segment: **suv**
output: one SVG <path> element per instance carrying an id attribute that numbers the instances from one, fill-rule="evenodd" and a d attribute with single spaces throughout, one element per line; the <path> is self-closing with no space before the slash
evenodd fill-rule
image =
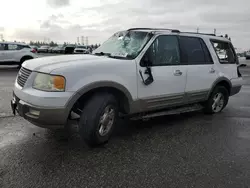
<path id="1" fill-rule="evenodd" d="M 77 46 L 74 50 L 74 54 L 89 54 L 90 53 L 87 47 L 88 46 Z"/>
<path id="2" fill-rule="evenodd" d="M 207 113 L 211 114 L 221 112 L 227 104 L 230 96 L 237 94 L 242 88 L 242 78 L 238 68 L 238 60 L 232 44 L 228 39 L 208 34 L 181 32 L 177 30 L 142 28 L 134 28 L 128 30 L 117 32 L 90 55 L 75 55 L 47 57 L 32 60 L 24 63 L 16 79 L 13 95 L 12 105 L 13 113 L 17 110 L 20 115 L 35 125 L 50 129 L 64 128 L 68 121 L 74 119 L 78 121 L 80 136 L 91 146 L 102 144 L 108 141 L 117 122 L 118 117 L 126 117 L 134 119 L 143 118 L 149 118 L 163 115 L 186 112 L 203 109 Z"/>
<path id="3" fill-rule="evenodd" d="M 0 42 L 0 65 L 17 65 L 21 66 L 22 63 L 27 60 L 32 59 L 37 57 L 35 54 L 35 50 L 33 49 L 28 45 L 19 43 L 7 42 Z"/>

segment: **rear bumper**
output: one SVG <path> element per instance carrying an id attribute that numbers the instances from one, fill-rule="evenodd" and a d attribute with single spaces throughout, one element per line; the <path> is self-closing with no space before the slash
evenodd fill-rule
<path id="1" fill-rule="evenodd" d="M 237 77 L 239 78 L 235 78 L 230 80 L 232 84 L 231 90 L 230 92 L 230 96 L 231 96 L 235 95 L 240 92 L 241 89 L 243 84 L 244 84 L 244 79 L 243 81 L 242 77 Z"/>
<path id="2" fill-rule="evenodd" d="M 231 96 L 235 95 L 239 93 L 242 87 L 243 86 L 239 85 L 237 86 L 233 86 L 231 89 L 230 96 Z"/>

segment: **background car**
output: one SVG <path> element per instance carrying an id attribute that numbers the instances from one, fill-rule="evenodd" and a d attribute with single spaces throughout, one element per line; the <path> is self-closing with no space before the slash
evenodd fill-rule
<path id="1" fill-rule="evenodd" d="M 37 52 L 40 53 L 48 53 L 48 51 L 50 47 L 48 46 L 41 46 L 40 49 L 39 47 Z"/>
<path id="2" fill-rule="evenodd" d="M 86 47 L 88 46 L 77 46 L 74 50 L 74 54 L 89 54 L 90 52 L 88 48 Z"/>
<path id="3" fill-rule="evenodd" d="M 246 51 L 245 56 L 247 60 L 250 59 L 250 51 Z"/>
<path id="4" fill-rule="evenodd" d="M 61 46 L 58 46 L 52 49 L 52 52 L 55 53 L 64 53 L 65 49 L 65 47 L 60 45 Z"/>
<path id="5" fill-rule="evenodd" d="M 75 45 L 67 45 L 65 48 L 65 49 L 64 53 L 67 54 L 73 54 L 76 47 Z"/>
<path id="6" fill-rule="evenodd" d="M 26 44 L 11 42 L 0 42 L 0 65 L 18 65 L 20 68 L 23 62 L 37 57 L 36 53 L 35 53 L 33 48 Z"/>
<path id="7" fill-rule="evenodd" d="M 37 53 L 38 49 L 38 47 L 36 46 L 32 46 L 34 45 L 30 46 L 30 48 L 34 51 L 32 52 Z"/>
<path id="8" fill-rule="evenodd" d="M 49 47 L 48 52 L 48 53 L 52 53 L 52 51 L 53 47 Z"/>

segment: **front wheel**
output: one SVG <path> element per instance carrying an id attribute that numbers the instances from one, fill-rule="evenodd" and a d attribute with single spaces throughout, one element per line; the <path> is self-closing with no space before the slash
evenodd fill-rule
<path id="1" fill-rule="evenodd" d="M 205 107 L 204 109 L 205 113 L 210 114 L 218 113 L 222 111 L 226 106 L 228 102 L 229 98 L 229 93 L 227 89 L 223 86 L 216 86 L 204 106 Z"/>
<path id="2" fill-rule="evenodd" d="M 118 105 L 115 97 L 111 94 L 105 92 L 101 92 L 96 94 L 88 100 L 88 101 L 84 106 L 79 122 L 79 128 L 80 134 L 83 140 L 91 147 L 106 143 L 109 139 L 110 138 L 118 118 Z"/>

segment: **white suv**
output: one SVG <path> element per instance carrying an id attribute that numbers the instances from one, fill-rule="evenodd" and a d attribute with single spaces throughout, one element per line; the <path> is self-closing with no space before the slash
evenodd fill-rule
<path id="1" fill-rule="evenodd" d="M 17 110 L 20 115 L 35 125 L 49 129 L 56 128 L 63 128 L 70 119 L 77 118 L 80 134 L 89 145 L 96 145 L 104 143 L 109 139 L 117 121 L 118 116 L 133 118 L 146 118 L 175 113 L 179 113 L 202 109 L 207 113 L 211 114 L 220 112 L 227 105 L 229 97 L 238 93 L 242 86 L 242 78 L 238 69 L 238 60 L 232 44 L 228 39 L 207 34 L 181 32 L 177 30 L 142 28 L 135 28 L 124 31 L 117 32 L 90 55 L 73 55 L 39 58 L 24 63 L 16 79 L 13 95 L 12 105 L 13 113 Z"/>
<path id="2" fill-rule="evenodd" d="M 22 63 L 27 60 L 32 59 L 37 57 L 35 53 L 35 50 L 30 47 L 29 45 L 20 43 L 8 42 L 0 42 L 0 65 L 17 65 L 21 66 Z"/>

